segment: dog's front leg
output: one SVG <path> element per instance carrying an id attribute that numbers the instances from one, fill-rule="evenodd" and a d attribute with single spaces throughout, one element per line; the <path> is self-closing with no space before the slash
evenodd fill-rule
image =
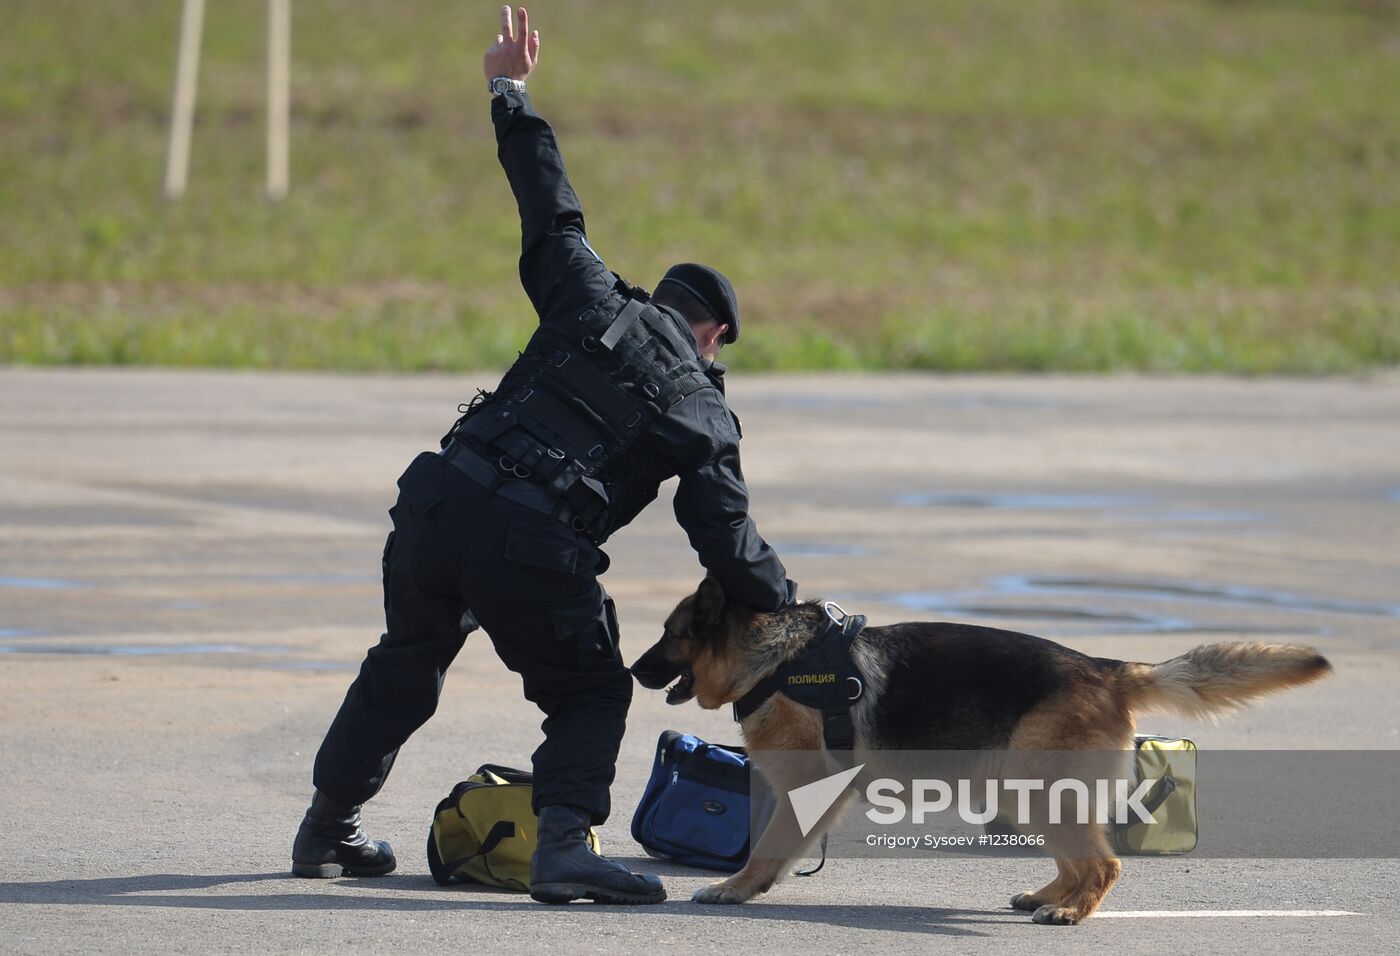
<path id="1" fill-rule="evenodd" d="M 804 839 L 789 805 L 779 809 L 768 823 L 756 844 L 748 862 L 742 869 L 727 879 L 696 891 L 692 898 L 697 903 L 740 904 L 768 890 L 785 875 L 803 856 L 807 849 L 839 816 L 852 796 L 848 790 L 837 800 Z"/>
<path id="2" fill-rule="evenodd" d="M 755 843 L 747 864 L 730 878 L 699 890 L 691 897 L 698 903 L 740 904 L 770 889 L 788 871 L 810 846 L 836 819 L 850 798 L 849 790 L 836 800 L 804 838 L 787 793 L 838 770 L 823 749 L 820 713 L 777 695 L 744 722 L 745 737 L 757 768 L 766 779 L 780 803 Z"/>

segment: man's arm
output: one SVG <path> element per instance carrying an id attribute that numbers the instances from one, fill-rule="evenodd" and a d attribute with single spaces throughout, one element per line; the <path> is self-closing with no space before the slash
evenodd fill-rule
<path id="1" fill-rule="evenodd" d="M 612 289 L 614 278 L 587 243 L 581 206 L 569 182 L 555 135 L 547 122 L 534 111 L 527 93 L 510 92 L 494 97 L 491 110 L 498 143 L 498 156 L 517 201 L 522 227 L 522 253 L 519 266 L 522 284 L 542 321 L 554 312 L 581 310 Z M 540 41 L 538 31 L 530 32 L 526 9 L 521 7 L 513 19 L 510 6 L 502 7 L 502 31 L 484 57 L 483 71 L 488 81 L 499 76 L 525 81 L 537 62 Z"/>
<path id="2" fill-rule="evenodd" d="M 796 584 L 787 579 L 785 568 L 774 550 L 761 537 L 748 513 L 749 500 L 739 461 L 739 435 L 733 427 L 730 412 L 717 392 L 704 390 L 695 396 L 710 439 L 708 454 L 698 466 L 682 472 L 673 504 L 677 520 L 682 525 L 703 566 L 720 581 L 728 597 L 761 610 L 773 611 L 795 601 Z"/>

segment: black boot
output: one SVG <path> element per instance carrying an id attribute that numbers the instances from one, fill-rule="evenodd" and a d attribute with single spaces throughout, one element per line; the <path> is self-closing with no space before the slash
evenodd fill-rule
<path id="1" fill-rule="evenodd" d="M 584 898 L 600 903 L 641 904 L 660 903 L 667 898 L 659 878 L 651 875 L 634 874 L 623 865 L 595 854 L 587 842 L 589 819 L 587 814 L 570 806 L 557 805 L 540 808 L 537 848 L 531 862 L 531 897 L 540 902 L 558 904 Z"/>
<path id="2" fill-rule="evenodd" d="M 387 842 L 370 840 L 361 827 L 360 806 L 340 804 L 317 790 L 297 833 L 292 852 L 292 873 L 297 876 L 326 878 L 343 875 L 358 876 L 378 876 L 395 870 L 396 860 L 392 849 Z"/>

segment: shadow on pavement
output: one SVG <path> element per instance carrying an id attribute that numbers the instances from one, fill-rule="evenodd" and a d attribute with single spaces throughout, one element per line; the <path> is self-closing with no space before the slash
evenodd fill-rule
<path id="1" fill-rule="evenodd" d="M 517 893 L 479 886 L 438 887 L 427 875 L 362 879 L 344 878 L 322 884 L 331 892 L 305 892 L 311 882 L 279 871 L 274 873 L 207 875 L 157 874 L 90 879 L 0 883 L 0 904 L 108 906 L 140 906 L 243 911 L 320 910 L 410 912 L 452 911 L 517 913 L 528 907 L 539 913 L 567 913 L 572 917 L 607 919 L 610 914 L 626 913 L 631 916 L 741 919 L 827 925 L 870 930 L 957 936 L 987 935 L 969 927 L 1026 922 L 1025 915 L 1008 910 L 968 910 L 898 905 L 784 904 L 763 901 L 739 907 L 692 904 L 687 900 L 673 900 L 661 906 L 602 906 L 580 902 L 566 907 L 544 907 Z M 219 887 L 253 883 L 287 884 L 258 894 L 199 893 Z"/>

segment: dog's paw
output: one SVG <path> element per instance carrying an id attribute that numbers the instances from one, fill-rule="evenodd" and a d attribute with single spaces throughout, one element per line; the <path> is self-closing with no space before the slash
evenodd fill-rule
<path id="1" fill-rule="evenodd" d="M 1010 906 L 1015 909 L 1030 912 L 1032 912 L 1039 908 L 1042 904 L 1033 892 L 1028 892 L 1017 893 L 1010 900 Z"/>
<path id="2" fill-rule="evenodd" d="M 692 897 L 693 902 L 708 904 L 743 904 L 753 895 L 730 884 L 726 881 L 710 885 L 697 890 Z"/>
<path id="3" fill-rule="evenodd" d="M 1076 925 L 1081 921 L 1078 911 L 1067 907 L 1063 907 L 1053 904 L 1047 904 L 1036 909 L 1031 917 L 1036 924 L 1051 925 Z"/>

